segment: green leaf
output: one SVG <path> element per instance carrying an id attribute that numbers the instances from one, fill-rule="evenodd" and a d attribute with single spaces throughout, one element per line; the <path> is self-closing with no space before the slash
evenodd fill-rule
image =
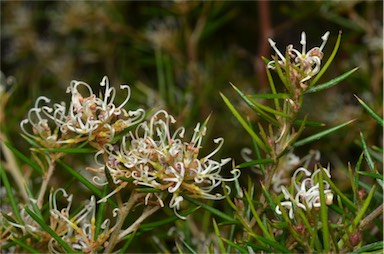
<path id="1" fill-rule="evenodd" d="M 180 220 L 180 218 L 175 215 L 174 215 L 164 219 L 155 221 L 156 222 L 152 222 L 141 224 L 139 230 L 140 232 L 144 232 L 149 231 L 167 224 L 169 224 L 175 221 Z M 193 213 L 197 210 L 200 209 L 200 206 L 196 206 L 198 207 L 195 207 L 186 211 L 180 212 L 181 217 L 182 216 L 186 216 Z"/>
<path id="2" fill-rule="evenodd" d="M 361 131 L 360 134 L 361 139 L 360 137 L 360 139 L 363 147 L 364 155 L 365 158 L 372 173 L 373 171 L 374 173 L 375 169 L 374 162 L 373 161 L 368 150 L 367 144 L 366 143 L 364 139 L 363 133 Z"/>
<path id="3" fill-rule="evenodd" d="M 105 217 L 106 207 L 106 202 L 101 202 L 98 207 L 97 211 L 96 220 L 95 239 L 93 240 L 97 240 L 98 237 L 101 231 L 101 226 L 104 221 L 103 222 L 104 215 Z M 104 186 L 104 189 L 102 195 L 103 196 L 107 195 L 108 187 L 109 186 Z"/>
<path id="4" fill-rule="evenodd" d="M 241 253 L 247 254 L 248 252 L 248 250 L 246 248 L 242 247 L 238 244 L 234 243 L 234 242 L 224 238 L 222 238 L 222 240 L 232 247 L 237 250 Z"/>
<path id="5" fill-rule="evenodd" d="M 270 87 L 273 94 L 277 94 L 276 88 L 270 71 L 268 67 L 266 67 L 266 71 L 269 84 Z M 278 111 L 281 111 L 280 103 L 278 99 L 276 98 L 274 99 L 275 107 Z M 264 61 L 267 59 L 263 58 Z M 268 62 L 265 63 L 268 64 Z"/>
<path id="6" fill-rule="evenodd" d="M 13 193 L 10 182 L 9 181 L 6 174 L 5 169 L 4 169 L 2 164 L 0 164 L 0 171 L 2 183 L 5 188 L 9 201 L 11 207 L 14 215 L 15 215 L 18 222 L 18 223 L 22 223 L 23 222 L 19 212 L 19 210 L 17 206 L 16 196 Z"/>
<path id="7" fill-rule="evenodd" d="M 308 137 L 298 141 L 293 144 L 294 147 L 298 147 L 309 143 L 320 139 L 321 138 L 342 128 L 348 125 L 354 121 L 356 120 L 351 120 L 347 122 L 331 128 L 327 130 L 323 131 Z"/>
<path id="8" fill-rule="evenodd" d="M 261 242 L 269 245 L 274 248 L 278 250 L 278 253 L 292 253 L 292 251 L 291 251 L 282 245 L 275 241 L 270 240 L 264 237 L 263 237 L 256 235 L 255 236 L 256 240 L 257 240 Z"/>
<path id="9" fill-rule="evenodd" d="M 264 111 L 268 111 L 262 108 L 267 106 L 265 106 L 263 105 L 251 99 L 250 99 L 245 95 L 236 87 L 232 84 L 231 84 L 234 89 L 240 96 L 247 105 L 255 111 L 262 117 L 266 120 L 270 122 L 274 125 L 278 125 L 278 121 Z"/>
<path id="10" fill-rule="evenodd" d="M 218 240 L 219 245 L 221 252 L 222 253 L 226 253 L 225 247 L 222 240 L 218 226 L 215 220 L 213 218 L 213 224 L 215 233 L 217 237 L 216 239 Z"/>
<path id="11" fill-rule="evenodd" d="M 305 94 L 318 92 L 332 87 L 336 85 L 348 77 L 358 69 L 357 67 L 353 69 L 331 80 L 325 83 L 315 86 L 312 87 L 308 89 L 304 92 Z"/>
<path id="12" fill-rule="evenodd" d="M 225 213 L 219 210 L 207 205 L 208 204 L 203 203 L 192 198 L 187 196 L 184 196 L 184 198 L 193 204 L 194 204 L 203 208 L 215 215 L 225 220 L 225 223 L 232 224 L 236 224 L 237 222 L 236 220 Z"/>
<path id="13" fill-rule="evenodd" d="M 326 71 L 332 62 L 334 58 L 335 57 L 337 52 L 340 45 L 341 39 L 341 31 L 340 31 L 335 45 L 330 57 L 329 58 L 327 61 L 316 76 L 314 78 L 309 85 L 309 89 L 310 88 L 316 84 L 317 82 Z"/>
<path id="14" fill-rule="evenodd" d="M 373 243 L 363 246 L 358 249 L 357 249 L 350 253 L 352 254 L 357 253 L 363 253 L 375 251 L 379 250 L 383 250 L 384 244 L 384 242 L 383 241 L 380 241 Z"/>
<path id="15" fill-rule="evenodd" d="M 40 253 L 40 251 L 38 251 L 32 247 L 28 244 L 26 244 L 26 243 L 15 238 L 11 238 L 11 240 L 30 253 Z"/>
<path id="16" fill-rule="evenodd" d="M 256 159 L 258 160 L 254 160 L 242 163 L 236 166 L 236 168 L 245 168 L 253 166 L 259 165 L 263 164 L 262 165 L 273 163 L 275 161 L 272 159 Z"/>
<path id="17" fill-rule="evenodd" d="M 289 99 L 290 97 L 290 95 L 285 93 L 276 93 L 274 94 L 254 94 L 246 95 L 249 97 L 255 99 L 259 98 L 268 99 Z"/>
<path id="18" fill-rule="evenodd" d="M 265 226 L 262 222 L 254 206 L 252 201 L 249 196 L 247 192 L 244 192 L 245 195 L 248 203 L 251 209 L 252 214 L 256 220 L 257 223 L 260 228 L 265 236 L 269 239 L 273 241 L 275 241 L 275 240 L 271 234 L 270 234 Z"/>
<path id="19" fill-rule="evenodd" d="M 135 230 L 135 231 L 124 238 L 125 243 L 124 244 L 124 245 L 119 251 L 120 254 L 128 253 L 126 251 L 128 247 L 129 247 L 133 240 L 136 234 L 137 230 Z"/>
<path id="20" fill-rule="evenodd" d="M 74 251 L 61 237 L 57 235 L 58 234 L 49 227 L 42 219 L 31 210 L 27 207 L 25 207 L 26 212 L 31 216 L 33 220 L 41 226 L 41 228 L 51 235 L 57 242 L 61 247 L 63 247 L 67 254 L 68 253 L 74 253 Z"/>
<path id="21" fill-rule="evenodd" d="M 306 121 L 297 119 L 293 121 L 293 124 L 298 125 L 299 125 L 299 126 L 303 124 L 303 122 L 305 122 L 305 126 L 308 127 L 321 127 L 325 126 L 325 124 L 320 122 L 310 121 Z"/>
<path id="22" fill-rule="evenodd" d="M 373 185 L 373 186 L 370 191 L 361 208 L 353 221 L 353 226 L 357 226 L 363 217 L 367 210 L 370 204 L 373 197 L 374 191 L 375 193 L 376 185 Z"/>
<path id="23" fill-rule="evenodd" d="M 375 121 L 383 127 L 383 123 L 384 123 L 383 117 L 380 116 L 372 109 L 362 100 L 356 95 L 354 95 L 355 97 L 358 101 L 368 113 Z"/>
<path id="24" fill-rule="evenodd" d="M 40 150 L 48 152 L 63 153 L 72 153 L 76 154 L 91 153 L 96 153 L 97 151 L 96 149 L 92 148 L 41 148 Z"/>
<path id="25" fill-rule="evenodd" d="M 355 173 L 362 175 L 368 176 L 373 178 L 383 180 L 383 175 L 378 173 L 374 173 L 362 171 L 358 171 Z"/>
<path id="26" fill-rule="evenodd" d="M 323 176 L 323 177 L 329 184 L 331 188 L 344 202 L 351 211 L 356 211 L 357 209 L 354 203 L 346 197 L 346 196 L 332 181 L 325 173 Z"/>
<path id="27" fill-rule="evenodd" d="M 179 239 L 181 240 L 181 241 L 186 247 L 188 251 L 188 253 L 195 254 L 197 254 L 193 248 L 194 247 L 192 247 L 185 241 L 180 237 Z M 184 253 L 182 252 L 180 251 L 180 253 Z"/>
<path id="28" fill-rule="evenodd" d="M 30 167 L 40 174 L 43 174 L 43 171 L 38 164 L 24 155 L 17 149 L 14 147 L 8 142 L 4 142 L 5 145 L 12 151 L 14 155 L 22 161 L 29 165 Z"/>
<path id="29" fill-rule="evenodd" d="M 135 191 L 139 193 L 154 193 L 161 192 L 161 190 L 160 189 L 150 188 L 136 188 Z"/>
<path id="30" fill-rule="evenodd" d="M 269 150 L 266 146 L 258 136 L 247 123 L 244 119 L 238 112 L 228 99 L 221 93 L 220 94 L 221 96 L 228 107 L 240 123 L 246 131 L 250 134 L 252 138 L 257 144 L 257 145 L 265 151 L 267 151 Z"/>
<path id="31" fill-rule="evenodd" d="M 82 175 L 61 160 L 57 160 L 58 164 L 62 166 L 65 170 L 73 176 L 80 182 L 86 186 L 89 190 L 96 195 L 101 198 L 103 197 L 102 193 L 94 184 L 89 181 Z"/>
<path id="32" fill-rule="evenodd" d="M 319 180 L 318 185 L 319 183 L 320 201 L 320 205 L 321 203 L 320 210 L 320 215 L 322 226 L 323 245 L 325 253 L 329 253 L 330 249 L 330 239 L 328 225 L 328 214 L 327 210 L 328 208 L 325 201 L 324 188 L 324 184 L 323 177 L 324 173 L 323 168 L 320 168 Z"/>

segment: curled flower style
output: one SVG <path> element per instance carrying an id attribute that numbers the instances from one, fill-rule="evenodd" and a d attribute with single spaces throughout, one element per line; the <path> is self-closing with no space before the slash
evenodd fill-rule
<path id="1" fill-rule="evenodd" d="M 70 211 L 73 195 L 68 195 L 64 189 L 59 189 L 50 194 L 50 211 L 51 227 L 73 250 L 85 253 L 95 253 L 103 249 L 111 233 L 114 229 L 109 227 L 110 225 L 110 220 L 106 219 L 101 225 L 101 230 L 96 236 L 96 201 L 93 195 L 81 210 L 74 215 L 70 215 Z M 62 253 L 61 247 L 53 237 L 48 244 L 49 250 L 53 253 Z M 57 196 L 59 192 L 62 192 L 64 198 L 66 198 L 67 204 L 66 208 L 59 209 L 57 206 Z"/>
<path id="2" fill-rule="evenodd" d="M 289 184 L 291 181 L 291 172 L 298 168 L 301 164 L 305 169 L 311 164 L 317 164 L 320 160 L 320 152 L 316 150 L 310 150 L 308 154 L 300 159 L 300 158 L 293 153 L 293 151 L 289 151 L 285 156 L 281 158 L 281 163 L 279 163 L 279 166 L 276 171 L 272 177 L 272 181 L 271 181 L 273 189 L 276 193 L 280 193 L 283 186 Z"/>
<path id="3" fill-rule="evenodd" d="M 115 183 L 126 183 L 125 179 L 131 179 L 135 185 L 139 186 L 150 187 L 162 191 L 166 191 L 172 195 L 169 206 L 175 210 L 179 210 L 182 202 L 184 194 L 198 198 L 213 199 L 220 199 L 224 197 L 218 193 L 214 194 L 210 193 L 223 182 L 232 181 L 239 177 L 240 171 L 237 169 L 231 170 L 232 178 L 223 178 L 220 174 L 222 166 L 228 163 L 232 159 L 228 158 L 218 161 L 213 160 L 212 157 L 220 150 L 224 140 L 220 137 L 213 141 L 218 144 L 217 148 L 208 155 L 201 157 L 200 152 L 202 140 L 206 133 L 206 126 L 197 124 L 190 142 L 183 141 L 185 130 L 182 126 L 172 133 L 170 127 L 175 123 L 175 119 L 164 110 L 160 110 L 153 115 L 149 120 L 138 125 L 136 129 L 123 138 L 119 147 L 106 144 L 105 149 L 108 159 L 106 165 Z M 103 174 L 104 170 L 102 166 L 99 171 Z"/>
<path id="4" fill-rule="evenodd" d="M 42 96 L 37 99 L 33 108 L 28 111 L 28 118 L 21 122 L 21 128 L 26 135 L 35 139 L 43 145 L 49 147 L 59 146 L 61 144 L 68 144 L 81 142 L 86 140 L 103 144 L 107 142 L 113 138 L 115 134 L 120 132 L 126 128 L 142 121 L 144 117 L 144 109 L 139 109 L 127 112 L 123 107 L 126 105 L 130 97 L 130 88 L 126 85 L 121 85 L 120 89 L 128 91 L 125 99 L 118 107 L 113 103 L 116 95 L 116 88 L 110 87 L 108 78 L 104 77 L 100 83 L 104 91 L 98 98 L 92 89 L 87 83 L 80 81 L 72 81 L 66 92 L 71 94 L 71 100 L 68 110 L 64 102 L 49 105 L 50 101 L 47 97 Z M 32 128 L 32 134 L 24 127 L 29 123 Z"/>
<path id="5" fill-rule="evenodd" d="M 302 31 L 300 43 L 302 46 L 301 52 L 293 48 L 293 45 L 289 45 L 287 48 L 287 58 L 282 54 L 276 46 L 276 43 L 272 39 L 268 39 L 269 43 L 276 53 L 279 59 L 277 63 L 274 60 L 269 62 L 267 66 L 268 68 L 275 69 L 276 64 L 280 64 L 283 68 L 287 63 L 291 66 L 289 67 L 290 73 L 289 73 L 292 83 L 298 82 L 302 87 L 306 87 L 304 84 L 319 72 L 321 68 L 321 61 L 323 57 L 323 50 L 327 41 L 329 36 L 329 32 L 326 32 L 321 38 L 323 41 L 320 47 L 315 47 L 306 52 L 306 33 Z"/>
<path id="6" fill-rule="evenodd" d="M 289 193 L 286 187 L 282 186 L 281 189 L 284 195 L 285 201 L 281 202 L 279 207 L 277 205 L 275 210 L 277 214 L 282 214 L 280 207 L 284 207 L 288 208 L 289 212 L 289 216 L 292 220 L 294 217 L 294 212 L 293 210 L 295 206 L 304 210 L 315 208 L 319 208 L 321 205 L 320 200 L 320 191 L 319 182 L 316 177 L 322 170 L 326 173 L 329 178 L 331 178 L 330 170 L 322 167 L 316 170 L 312 173 L 305 168 L 301 167 L 295 171 L 293 175 L 292 180 L 294 187 L 295 197 Z M 329 183 L 323 179 L 324 193 L 321 194 L 325 196 L 325 201 L 326 205 L 331 205 L 333 201 L 333 193 L 330 189 Z M 302 172 L 306 177 L 300 182 L 297 181 L 298 175 Z"/>

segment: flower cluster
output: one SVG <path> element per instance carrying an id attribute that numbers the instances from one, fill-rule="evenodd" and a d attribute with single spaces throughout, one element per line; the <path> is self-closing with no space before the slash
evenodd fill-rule
<path id="1" fill-rule="evenodd" d="M 87 203 L 82 209 L 75 214 L 71 214 L 71 210 L 73 195 L 68 195 L 64 189 L 60 188 L 49 195 L 49 209 L 50 213 L 49 220 L 49 227 L 66 243 L 75 251 L 80 251 L 84 253 L 93 253 L 104 248 L 111 233 L 115 229 L 109 227 L 111 221 L 107 218 L 101 225 L 101 233 L 96 234 L 96 201 L 93 195 Z M 1 216 L 0 225 L 5 227 L 9 227 L 7 239 L 29 235 L 40 242 L 35 247 L 41 246 L 45 251 L 47 246 L 51 253 L 61 253 L 64 251 L 63 246 L 36 222 L 27 212 L 25 207 L 21 207 L 20 212 L 21 221 L 17 222 L 11 213 L 7 213 L 7 217 Z M 66 207 L 58 208 L 58 200 L 57 196 L 61 192 L 66 201 Z M 33 199 L 27 207 L 34 212 Z"/>
<path id="2" fill-rule="evenodd" d="M 276 46 L 276 43 L 272 39 L 268 39 L 271 46 L 277 54 L 279 59 L 276 64 L 275 60 L 269 62 L 267 66 L 268 68 L 275 69 L 278 63 L 284 70 L 287 65 L 289 69 L 289 76 L 292 84 L 300 84 L 300 86 L 304 88 L 307 86 L 304 84 L 319 72 L 321 67 L 321 61 L 323 57 L 323 53 L 322 51 L 324 48 L 329 36 L 329 32 L 327 32 L 321 37 L 323 41 L 320 47 L 315 47 L 310 50 L 306 52 L 306 33 L 302 31 L 300 43 L 302 46 L 302 51 L 293 48 L 293 45 L 288 45 L 286 53 L 286 57 L 282 54 Z"/>
<path id="3" fill-rule="evenodd" d="M 50 194 L 50 219 L 51 223 L 50 227 L 75 251 L 80 251 L 84 253 L 94 253 L 104 248 L 108 243 L 107 241 L 113 229 L 109 227 L 110 225 L 110 220 L 106 219 L 101 225 L 101 233 L 96 234 L 96 201 L 94 196 L 91 197 L 89 201 L 85 204 L 83 208 L 74 215 L 70 215 L 70 210 L 72 203 L 73 195 L 68 195 L 64 189 L 59 189 Z M 62 253 L 62 248 L 58 242 L 53 238 L 52 238 L 49 243 L 48 247 L 52 253 Z M 64 198 L 66 198 L 67 206 L 61 209 L 58 208 L 57 203 L 57 193 L 62 192 Z"/>
<path id="4" fill-rule="evenodd" d="M 319 208 L 321 206 L 320 199 L 320 195 L 324 195 L 326 204 L 331 205 L 333 201 L 333 193 L 329 188 L 329 184 L 327 181 L 323 181 L 324 187 L 324 193 L 320 193 L 319 180 L 315 177 L 323 170 L 330 179 L 331 177 L 329 170 L 321 167 L 312 173 L 305 168 L 300 166 L 294 173 L 292 179 L 294 187 L 294 191 L 296 192 L 294 198 L 284 186 L 281 187 L 282 193 L 283 191 L 285 201 L 281 202 L 280 206 L 276 206 L 275 210 L 277 214 L 282 214 L 280 207 L 285 207 L 289 209 L 289 218 L 294 219 L 294 212 L 293 208 L 295 206 L 304 210 L 315 208 Z M 300 172 L 303 172 L 307 178 L 303 179 L 300 184 L 297 181 L 297 177 Z"/>
<path id="5" fill-rule="evenodd" d="M 127 91 L 127 95 L 124 101 L 118 107 L 114 103 L 116 92 L 115 87 L 110 87 L 108 78 L 104 77 L 99 85 L 104 88 L 104 93 L 98 98 L 89 85 L 80 81 L 72 81 L 70 85 L 67 89 L 67 93 L 71 93 L 71 100 L 68 111 L 64 102 L 52 104 L 54 106 L 49 106 L 50 101 L 47 97 L 41 96 L 36 100 L 35 105 L 28 113 L 28 118 L 21 122 L 21 128 L 26 135 L 33 138 L 46 147 L 54 147 L 63 144 L 67 144 L 78 143 L 87 140 L 92 143 L 96 142 L 102 144 L 112 139 L 116 133 L 143 120 L 144 116 L 144 110 L 140 109 L 127 112 L 123 107 L 128 101 L 130 97 L 130 88 L 126 84 L 119 87 Z M 30 124 L 32 128 L 32 135 L 25 127 L 26 124 Z M 87 95 L 81 93 L 85 88 Z"/>
<path id="6" fill-rule="evenodd" d="M 157 190 L 164 191 L 172 195 L 169 205 L 169 207 L 174 209 L 176 214 L 176 210 L 180 209 L 180 204 L 184 199 L 182 194 L 186 194 L 193 197 L 209 199 L 220 199 L 224 197 L 220 194 L 212 194 L 211 192 L 224 181 L 233 181 L 240 175 L 240 171 L 236 169 L 232 170 L 233 178 L 223 178 L 220 174 L 222 166 L 232 160 L 229 158 L 218 161 L 211 159 L 219 150 L 223 143 L 223 138 L 218 138 L 213 141 L 219 146 L 208 155 L 201 157 L 199 153 L 201 146 L 202 140 L 206 132 L 206 127 L 199 124 L 196 125 L 192 139 L 188 142 L 183 141 L 185 128 L 181 127 L 172 133 L 170 125 L 175 123 L 175 119 L 164 110 L 160 110 L 153 115 L 150 120 L 139 124 L 135 131 L 131 131 L 128 135 L 123 138 L 120 146 L 106 144 L 105 151 L 108 155 L 106 166 L 116 184 L 126 185 L 126 179 L 133 180 L 133 183 L 138 186 L 149 187 Z M 162 206 L 161 196 L 157 194 L 157 198 Z M 104 172 L 104 163 L 99 170 L 99 172 Z"/>

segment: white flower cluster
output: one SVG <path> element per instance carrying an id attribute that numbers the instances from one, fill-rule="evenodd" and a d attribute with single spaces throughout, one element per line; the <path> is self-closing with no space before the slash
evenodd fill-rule
<path id="1" fill-rule="evenodd" d="M 329 170 L 321 167 L 316 170 L 312 173 L 305 168 L 300 166 L 294 173 L 292 179 L 294 186 L 294 192 L 297 192 L 294 196 L 288 191 L 286 187 L 282 186 L 281 189 L 284 195 L 284 199 L 287 200 L 280 203 L 281 207 L 285 207 L 289 209 L 289 218 L 292 219 L 294 218 L 294 206 L 295 206 L 304 210 L 315 208 L 319 208 L 321 206 L 320 199 L 320 195 L 324 195 L 326 205 L 331 205 L 333 201 L 333 194 L 327 181 L 323 180 L 324 193 L 320 193 L 319 182 L 315 175 L 321 174 L 321 169 L 325 172 L 330 179 L 331 177 Z M 300 184 L 296 181 L 297 177 L 300 172 L 303 172 L 307 178 L 303 179 Z M 276 206 L 275 210 L 277 214 L 282 214 L 280 206 Z"/>
<path id="2" fill-rule="evenodd" d="M 73 199 L 73 195 L 68 195 L 64 189 L 60 188 L 49 195 L 49 209 L 50 213 L 49 222 L 49 227 L 65 242 L 74 250 L 84 253 L 93 253 L 104 248 L 110 235 L 114 228 L 110 228 L 110 220 L 106 218 L 101 225 L 101 232 L 96 235 L 95 229 L 96 227 L 96 201 L 93 195 L 83 207 L 83 208 L 75 213 L 71 213 L 71 208 Z M 2 236 L 10 235 L 6 238 L 16 238 L 29 235 L 38 240 L 40 245 L 44 248 L 48 247 L 50 253 L 63 253 L 64 250 L 61 245 L 30 216 L 25 207 L 20 207 L 20 213 L 21 221 L 16 222 L 15 220 L 11 219 L 12 213 L 8 213 L 7 218 L 0 214 L 0 226 L 8 229 Z M 66 206 L 62 208 L 58 208 L 58 204 L 64 203 L 58 200 L 58 194 L 61 193 L 60 198 L 66 198 Z M 40 212 L 33 209 L 35 200 L 31 199 L 27 207 L 33 212 L 37 214 Z M 114 216 L 119 215 L 114 210 Z M 13 228 L 8 227 L 9 225 Z"/>
<path id="3" fill-rule="evenodd" d="M 128 101 L 130 97 L 130 87 L 122 84 L 119 88 L 127 90 L 127 95 L 121 106 L 116 106 L 114 102 L 116 91 L 115 87 L 110 87 L 108 78 L 104 77 L 99 85 L 104 88 L 104 93 L 99 97 L 95 95 L 91 87 L 87 84 L 81 81 L 72 81 L 70 85 L 67 89 L 67 93 L 71 93 L 71 100 L 68 111 L 64 102 L 53 104 L 53 106 L 49 106 L 50 101 L 47 97 L 41 96 L 36 100 L 35 105 L 28 113 L 28 118 L 21 122 L 21 128 L 26 135 L 35 139 L 43 145 L 49 147 L 59 146 L 62 144 L 78 143 L 86 140 L 100 143 L 104 143 L 112 139 L 116 133 L 143 120 L 144 116 L 144 110 L 140 109 L 127 112 L 123 107 Z M 32 134 L 24 128 L 26 124 L 32 125 Z M 86 90 L 88 94 L 84 95 L 79 91 L 81 87 Z"/>
<path id="4" fill-rule="evenodd" d="M 306 52 L 306 33 L 302 31 L 300 44 L 302 45 L 302 51 L 297 50 L 293 48 L 293 45 L 289 45 L 287 48 L 287 54 L 290 58 L 288 59 L 282 54 L 276 46 L 276 43 L 272 39 L 268 39 L 271 46 L 277 54 L 280 59 L 278 63 L 284 70 L 284 67 L 287 63 L 292 64 L 289 68 L 290 72 L 289 74 L 292 82 L 299 81 L 301 86 L 303 86 L 305 82 L 309 80 L 319 72 L 321 67 L 321 61 L 323 57 L 323 53 L 322 51 L 324 48 L 329 36 L 329 32 L 327 32 L 321 37 L 323 41 L 320 47 L 315 47 L 310 50 Z M 276 61 L 270 61 L 267 66 L 268 68 L 275 69 Z"/>
<path id="5" fill-rule="evenodd" d="M 233 177 L 229 178 L 223 178 L 220 174 L 222 166 L 232 160 L 229 158 L 218 161 L 211 159 L 219 150 L 223 143 L 223 138 L 218 138 L 213 141 L 219 146 L 208 155 L 201 157 L 199 153 L 201 146 L 202 140 L 206 132 L 206 127 L 199 124 L 196 125 L 192 139 L 188 142 L 183 141 L 185 128 L 181 127 L 172 133 L 170 127 L 175 123 L 175 119 L 164 110 L 160 110 L 153 115 L 150 120 L 139 124 L 135 131 L 131 131 L 128 135 L 123 138 L 119 147 L 107 143 L 105 151 L 108 155 L 108 161 L 106 165 L 116 185 L 117 184 L 124 184 L 127 178 L 133 180 L 134 185 L 153 188 L 162 191 L 166 190 L 172 197 L 168 206 L 174 209 L 177 215 L 176 210 L 180 209 L 180 204 L 184 199 L 182 194 L 184 194 L 198 198 L 213 199 L 220 199 L 224 197 L 220 194 L 212 194 L 211 192 L 224 181 L 232 181 L 239 177 L 240 172 L 237 168 L 231 171 Z M 104 172 L 103 165 L 98 172 Z M 99 155 L 104 154 L 101 151 Z"/>
<path id="6" fill-rule="evenodd" d="M 101 225 L 101 232 L 96 236 L 95 227 L 96 229 L 96 201 L 94 196 L 92 196 L 82 209 L 75 214 L 70 215 L 70 210 L 72 203 L 73 195 L 68 195 L 64 189 L 59 189 L 50 194 L 50 219 L 51 223 L 50 227 L 75 251 L 80 251 L 84 253 L 93 253 L 104 248 L 110 235 L 114 228 L 110 228 L 110 220 L 106 219 Z M 48 246 L 51 253 L 62 253 L 62 249 L 59 243 L 53 238 L 50 239 Z M 64 198 L 66 198 L 67 206 L 61 209 L 58 208 L 57 193 L 62 192 Z"/>

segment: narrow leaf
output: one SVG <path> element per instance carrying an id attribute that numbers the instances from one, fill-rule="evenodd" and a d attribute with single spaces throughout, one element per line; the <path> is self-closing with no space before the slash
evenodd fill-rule
<path id="1" fill-rule="evenodd" d="M 122 254 L 127 253 L 126 251 L 128 247 L 129 247 L 133 240 L 136 234 L 137 230 L 134 231 L 134 232 L 130 234 L 125 238 L 124 237 L 125 242 L 123 247 L 119 250 L 119 253 Z"/>
<path id="2" fill-rule="evenodd" d="M 354 95 L 355 97 L 358 101 L 368 113 L 374 120 L 383 127 L 383 123 L 384 123 L 383 117 L 380 116 L 372 109 L 362 100 L 356 95 Z"/>
<path id="3" fill-rule="evenodd" d="M 208 204 L 203 203 L 192 198 L 187 196 L 184 196 L 184 198 L 193 204 L 200 206 L 215 215 L 225 220 L 226 223 L 234 224 L 238 222 L 236 220 L 225 213 L 224 213 L 219 210 L 207 205 Z"/>
<path id="4" fill-rule="evenodd" d="M 289 99 L 290 97 L 290 95 L 285 93 L 276 93 L 274 94 L 253 94 L 247 95 L 248 97 L 256 99 L 258 98 L 269 99 Z"/>
<path id="5" fill-rule="evenodd" d="M 340 45 L 341 39 L 341 31 L 340 31 L 335 45 L 330 57 L 324 65 L 319 72 L 311 82 L 309 85 L 309 89 L 310 88 L 316 84 L 317 82 L 326 71 L 332 62 L 334 58 L 335 57 L 337 52 Z"/>
<path id="6" fill-rule="evenodd" d="M 377 251 L 383 250 L 384 244 L 384 242 L 383 241 L 379 241 L 377 242 L 365 245 L 358 249 L 351 252 L 351 254 L 358 253 L 364 253 L 368 252 Z"/>
<path id="7" fill-rule="evenodd" d="M 240 123 L 246 131 L 250 134 L 253 139 L 257 144 L 257 145 L 265 151 L 267 151 L 269 150 L 262 141 L 247 123 L 244 119 L 238 112 L 227 98 L 221 93 L 220 94 L 221 96 L 228 107 Z"/>
<path id="8" fill-rule="evenodd" d="M 265 236 L 269 239 L 274 241 L 274 239 L 273 237 L 268 231 L 262 222 L 254 207 L 253 203 L 249 196 L 247 192 L 244 192 L 245 195 L 249 205 L 251 209 L 251 211 L 254 217 L 255 218 L 258 225 L 262 231 Z"/>
<path id="9" fill-rule="evenodd" d="M 222 253 L 226 253 L 225 247 L 222 240 L 218 226 L 215 220 L 213 218 L 213 223 L 215 234 L 216 234 L 219 245 L 221 252 Z"/>
<path id="10" fill-rule="evenodd" d="M 358 174 L 367 176 L 377 179 L 383 180 L 383 175 L 378 173 L 373 173 L 362 171 L 358 171 L 355 173 L 359 173 Z"/>
<path id="11" fill-rule="evenodd" d="M 256 160 L 248 161 L 240 164 L 235 167 L 238 168 L 245 168 L 258 165 L 263 165 L 272 163 L 275 161 L 272 159 L 258 159 Z"/>
<path id="12" fill-rule="evenodd" d="M 93 153 L 97 152 L 97 150 L 93 148 L 41 148 L 42 151 L 50 152 L 54 152 L 58 153 L 62 152 L 63 153 L 73 153 L 77 154 L 88 153 Z"/>
<path id="13" fill-rule="evenodd" d="M 26 243 L 15 238 L 11 238 L 11 240 L 21 247 L 25 250 L 29 252 L 30 253 L 40 253 L 40 251 L 38 251 L 32 247 L 28 244 L 26 244 Z"/>
<path id="14" fill-rule="evenodd" d="M 240 244 L 237 244 L 227 239 L 223 238 L 224 243 L 225 242 L 232 247 L 237 250 L 241 253 L 247 254 L 248 252 L 249 251 L 245 248 L 238 245 Z"/>
<path id="15" fill-rule="evenodd" d="M 58 164 L 59 164 L 69 173 L 77 179 L 88 188 L 91 192 L 95 194 L 99 197 L 102 198 L 102 193 L 93 183 L 89 182 L 86 178 L 71 167 L 65 163 L 61 160 L 57 160 Z"/>
<path id="16" fill-rule="evenodd" d="M 18 222 L 21 223 L 22 221 L 17 204 L 18 203 L 16 200 L 12 190 L 11 185 L 7 177 L 5 170 L 2 165 L 1 163 L 0 165 L 0 171 L 2 183 L 5 188 L 7 196 L 8 196 L 10 206 L 11 206 L 14 215 L 15 215 Z"/>
<path id="17" fill-rule="evenodd" d="M 307 91 L 306 89 L 305 94 L 318 92 L 332 87 L 340 83 L 340 82 L 348 77 L 358 69 L 357 67 L 353 69 L 331 80 L 325 83 L 316 86 L 310 87 Z"/>
<path id="18" fill-rule="evenodd" d="M 169 224 L 180 219 L 180 218 L 175 215 L 174 215 L 172 216 L 171 216 L 161 220 L 158 220 L 154 222 L 145 223 L 140 225 L 139 231 L 142 232 L 153 230 L 155 228 L 157 228 L 161 226 Z M 194 212 L 199 209 L 200 209 L 200 206 L 196 206 L 198 207 L 195 207 L 186 211 L 180 213 L 181 216 L 186 216 Z"/>
<path id="19" fill-rule="evenodd" d="M 33 220 L 34 220 L 48 233 L 55 239 L 60 246 L 64 248 L 64 250 L 68 253 L 74 253 L 74 252 L 70 246 L 59 236 L 58 236 L 56 232 L 51 229 L 42 219 L 31 210 L 27 207 L 25 207 L 26 212 L 31 216 Z"/>
<path id="20" fill-rule="evenodd" d="M 321 127 L 325 126 L 325 124 L 320 122 L 310 121 L 305 121 L 305 126 L 308 127 Z M 298 119 L 293 121 L 293 124 L 301 126 L 304 121 L 305 120 L 300 120 Z"/>
<path id="21" fill-rule="evenodd" d="M 360 134 L 361 140 L 360 138 L 363 147 L 364 155 L 365 158 L 372 173 L 373 171 L 374 173 L 375 169 L 374 162 L 373 161 L 368 150 L 367 144 L 366 143 L 364 139 L 363 133 L 361 131 Z"/>
<path id="22" fill-rule="evenodd" d="M 38 164 L 24 155 L 17 149 L 10 144 L 11 143 L 5 142 L 3 143 L 12 151 L 14 155 L 22 161 L 29 165 L 29 166 L 40 174 L 44 173 L 43 172 L 43 171 Z"/>
<path id="23" fill-rule="evenodd" d="M 321 203 L 320 210 L 320 214 L 322 225 L 322 230 L 323 242 L 324 252 L 327 253 L 330 251 L 330 241 L 328 225 L 328 216 L 327 209 L 328 209 L 325 201 L 324 188 L 324 183 L 323 178 L 324 172 L 322 168 L 320 169 L 319 180 L 318 185 L 319 183 L 320 199 L 320 205 Z"/>
<path id="24" fill-rule="evenodd" d="M 373 186 L 370 191 L 363 205 L 358 213 L 355 218 L 353 222 L 353 226 L 357 226 L 363 217 L 367 210 L 373 197 L 374 191 L 375 193 L 376 185 L 373 185 Z"/>
<path id="25" fill-rule="evenodd" d="M 245 95 L 236 87 L 232 84 L 231 84 L 234 89 L 240 96 L 247 105 L 255 111 L 262 117 L 266 120 L 270 122 L 275 125 L 278 125 L 278 123 L 276 119 L 275 119 L 265 112 L 264 111 L 266 110 L 259 106 L 261 105 L 261 104 L 249 98 Z M 265 107 L 264 105 L 263 107 Z"/>
<path id="26" fill-rule="evenodd" d="M 323 137 L 340 129 L 348 125 L 354 121 L 355 120 L 351 120 L 347 122 L 331 128 L 327 130 L 323 131 L 308 137 L 298 141 L 293 144 L 294 147 L 298 147 L 314 141 L 318 140 Z"/>
<path id="27" fill-rule="evenodd" d="M 341 198 L 351 211 L 356 211 L 357 209 L 354 203 L 346 197 L 346 196 L 332 181 L 325 173 L 323 176 L 325 179 L 329 184 L 332 190 Z"/>

